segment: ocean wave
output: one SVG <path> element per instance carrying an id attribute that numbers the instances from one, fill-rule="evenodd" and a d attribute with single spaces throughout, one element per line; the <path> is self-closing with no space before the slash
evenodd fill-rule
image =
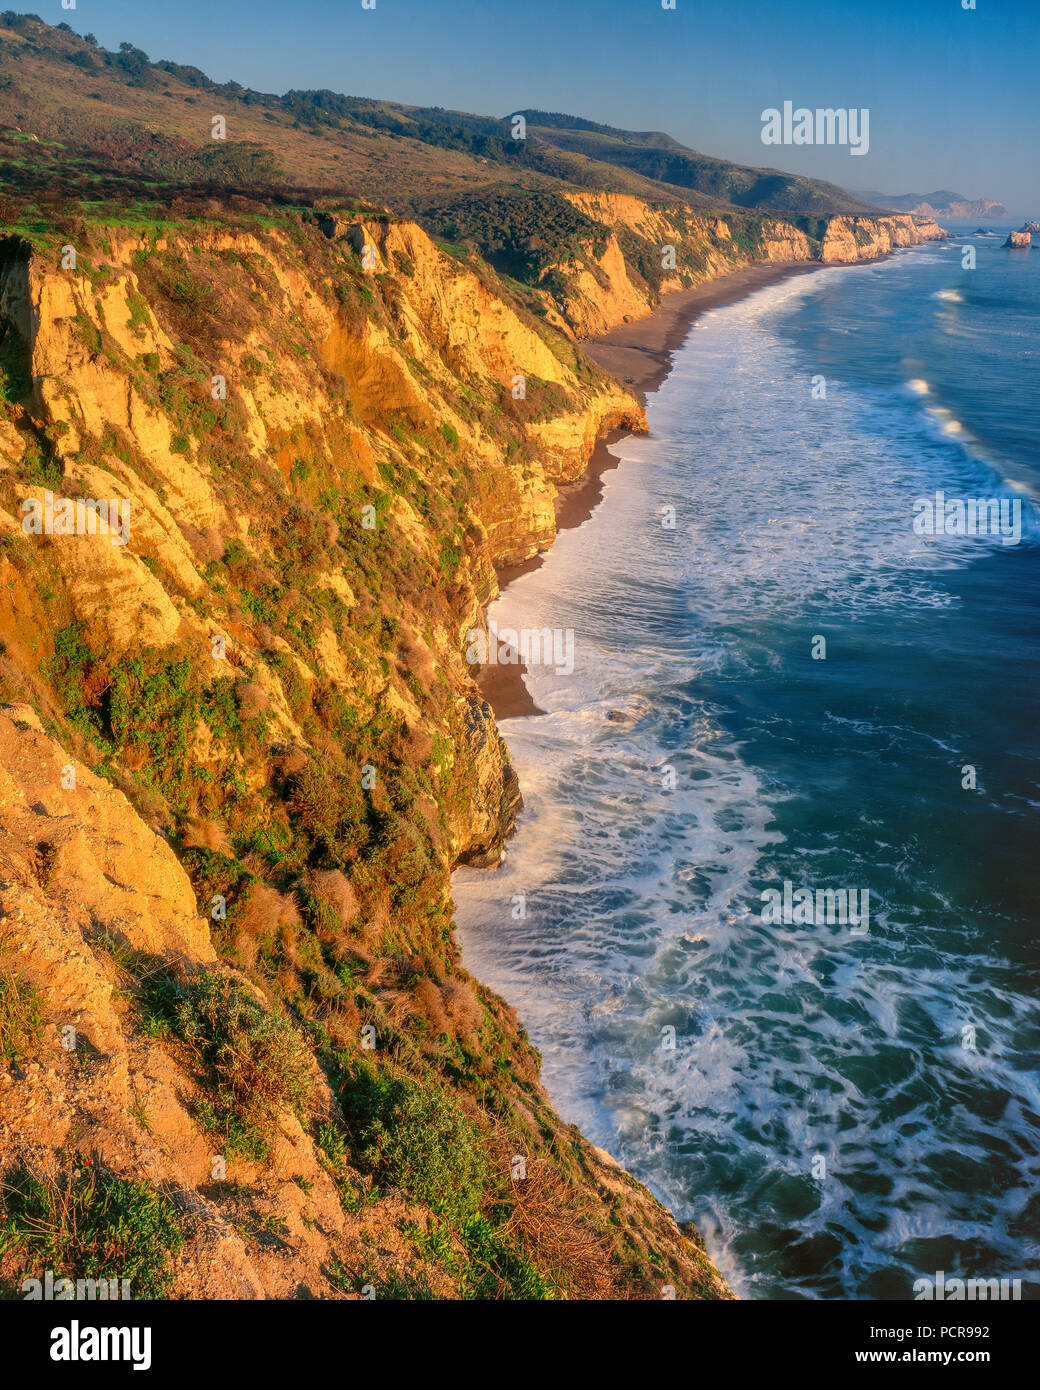
<path id="1" fill-rule="evenodd" d="M 652 436 L 622 440 L 594 522 L 561 535 L 542 566 L 513 585 L 492 612 L 506 626 L 573 627 L 578 658 L 570 678 L 538 667 L 527 678 L 546 718 L 511 725 L 507 737 L 528 805 L 502 869 L 454 876 L 465 964 L 516 1004 L 544 1058 L 544 1079 L 557 1106 L 703 1232 L 710 1255 L 740 1293 L 754 1297 L 904 1297 L 941 1234 L 949 1254 L 974 1250 L 1008 1273 L 1024 1263 L 1024 1199 L 1033 1160 L 1027 1116 L 1038 1112 L 1040 1083 L 1027 1063 L 1036 1036 L 1029 992 L 948 875 L 936 878 L 918 821 L 945 803 L 924 796 L 934 782 L 960 796 L 961 763 L 975 761 L 968 734 L 883 703 L 873 646 L 905 633 L 907 660 L 917 660 L 923 625 L 934 623 L 943 659 L 958 601 L 947 581 L 982 553 L 972 540 L 923 545 L 911 526 L 914 497 L 993 484 L 994 468 L 964 447 L 971 433 L 934 392 L 928 367 L 908 361 L 893 387 L 868 389 L 830 373 L 826 399 L 812 397 L 813 362 L 780 328 L 807 296 L 829 295 L 844 270 L 784 282 L 698 322 L 648 411 Z M 854 941 L 843 928 L 764 922 L 761 890 L 786 879 L 800 883 L 870 888 L 870 934 Z M 821 632 L 832 640 L 825 662 L 813 663 L 809 644 Z M 851 760 L 865 780 L 858 800 L 844 779 Z M 896 260 L 873 269 L 897 284 Z M 980 1047 L 964 1047 L 964 1028 L 977 1029 Z M 999 1154 L 1000 1182 L 982 1177 Z M 812 1176 L 819 1155 L 829 1176 Z"/>

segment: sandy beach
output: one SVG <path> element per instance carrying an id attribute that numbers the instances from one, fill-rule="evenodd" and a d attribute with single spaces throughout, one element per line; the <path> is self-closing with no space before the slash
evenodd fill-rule
<path id="1" fill-rule="evenodd" d="M 668 377 L 674 352 L 682 345 L 696 319 L 705 311 L 735 302 L 767 286 L 787 278 L 820 269 L 819 262 L 752 265 L 717 279 L 666 295 L 652 315 L 620 325 L 601 337 L 582 341 L 580 345 L 587 354 L 629 387 L 642 404 Z M 560 492 L 556 500 L 557 532 L 576 527 L 588 520 L 603 495 L 603 475 L 618 466 L 618 460 L 609 452 L 608 445 L 630 432 L 621 429 L 599 438 L 582 479 Z M 483 697 L 490 703 L 497 720 L 542 714 L 525 686 L 523 663 L 484 667 L 476 677 Z M 540 567 L 544 553 L 497 571 L 501 593 L 513 580 Z"/>
<path id="2" fill-rule="evenodd" d="M 656 310 L 647 317 L 620 325 L 603 336 L 581 342 L 580 346 L 591 357 L 631 389 L 645 406 L 647 395 L 657 390 L 669 373 L 673 354 L 683 343 L 692 325 L 702 313 L 737 301 L 765 287 L 795 275 L 809 273 L 822 267 L 818 262 L 760 263 L 745 267 L 726 276 L 666 295 Z"/>

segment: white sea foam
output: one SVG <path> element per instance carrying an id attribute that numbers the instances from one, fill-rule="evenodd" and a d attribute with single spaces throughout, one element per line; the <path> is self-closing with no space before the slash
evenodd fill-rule
<path id="1" fill-rule="evenodd" d="M 545 1083 L 561 1112 L 643 1177 L 681 1216 L 697 1219 L 714 1258 L 740 1292 L 754 1293 L 763 1275 L 740 1251 L 764 1210 L 798 1222 L 805 1238 L 826 1245 L 837 1222 L 861 1231 L 832 1262 L 856 1260 L 859 1277 L 891 1267 L 901 1240 L 936 1229 L 925 1206 L 904 1220 L 898 1209 L 921 1186 L 921 1144 L 943 1147 L 925 1123 L 928 1087 L 922 1050 L 898 1042 L 907 1010 L 926 1020 L 955 1066 L 1006 1090 L 1023 1109 L 1039 1101 L 1036 1080 L 1017 1073 L 1016 1041 L 1028 1026 L 1027 1003 L 1008 986 L 972 991 L 954 964 L 937 962 L 919 903 L 872 903 L 872 936 L 856 954 L 836 950 L 834 932 L 763 923 L 752 909 L 779 839 L 773 821 L 783 793 L 750 766 L 711 692 L 714 680 L 781 669 L 775 643 L 800 621 L 807 641 L 821 615 L 943 610 L 949 602 L 941 570 L 971 563 L 970 544 L 921 548 L 910 523 L 912 497 L 981 476 L 973 458 L 927 430 L 927 415 L 842 388 L 812 402 L 807 374 L 773 327 L 776 316 L 856 268 L 784 282 L 699 321 L 648 413 L 652 434 L 612 446 L 622 465 L 605 476 L 604 499 L 593 523 L 562 534 L 540 568 L 516 582 L 492 610 L 500 625 L 573 628 L 576 670 L 570 678 L 534 669 L 527 682 L 547 716 L 504 726 L 528 806 L 501 870 L 457 872 L 454 883 L 466 965 L 518 1007 L 543 1055 Z M 911 727 L 820 711 L 887 756 L 932 741 L 952 763 L 962 756 L 955 744 Z M 844 1182 L 813 1186 L 807 1159 L 817 1151 L 858 1186 L 855 1215 Z M 968 994 L 973 1018 L 991 1038 L 985 1057 L 956 1051 Z M 881 1052 L 904 1103 L 878 1108 L 870 1072 Z M 908 850 L 876 840 L 877 863 L 895 875 Z M 826 841 L 803 859 L 807 882 L 828 873 Z M 974 1121 L 980 1158 L 999 1123 L 983 1115 Z M 661 1029 L 673 1026 L 687 1045 L 664 1054 Z M 677 508 L 674 532 L 660 526 L 666 506 Z M 907 388 L 924 398 L 928 383 L 913 377 Z M 668 767 L 677 773 L 674 790 L 662 784 Z"/>

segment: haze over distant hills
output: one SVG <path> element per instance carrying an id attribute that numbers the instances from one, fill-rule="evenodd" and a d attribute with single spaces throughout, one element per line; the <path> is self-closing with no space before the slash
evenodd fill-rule
<path id="1" fill-rule="evenodd" d="M 664 287 L 677 288 L 739 258 L 853 260 L 940 233 L 934 222 L 921 232 L 906 213 L 901 226 L 835 184 L 704 155 L 662 132 L 624 130 L 572 115 L 531 109 L 495 117 L 316 90 L 291 90 L 279 96 L 251 90 L 234 81 L 216 83 L 197 67 L 158 59 L 125 42 L 112 52 L 67 27 L 5 12 L 0 18 L 0 180 L 14 201 L 8 220 L 33 219 L 25 203 L 94 213 L 111 199 L 144 215 L 182 199 L 249 197 L 259 204 L 331 206 L 347 197 L 418 221 L 429 233 L 458 248 L 471 248 L 498 271 L 536 291 L 542 312 L 559 312 L 574 332 L 605 332 L 610 319 L 648 310 Z M 661 246 L 677 247 L 675 285 L 667 286 Z"/>
<path id="2" fill-rule="evenodd" d="M 999 219 L 1006 218 L 1010 215 L 1004 204 L 988 198 L 970 199 L 961 194 L 944 189 L 925 194 L 912 193 L 901 195 L 890 195 L 874 191 L 857 191 L 852 195 L 868 204 L 892 210 L 948 219 L 972 219 L 976 218 Z"/>

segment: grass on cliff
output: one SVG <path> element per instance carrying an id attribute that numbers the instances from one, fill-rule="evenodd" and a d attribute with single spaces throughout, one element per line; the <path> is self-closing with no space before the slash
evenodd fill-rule
<path id="1" fill-rule="evenodd" d="M 0 965 L 0 1057 L 8 1064 L 13 1064 L 34 1050 L 40 1038 L 44 1007 L 41 994 L 30 982 L 4 965 Z"/>
<path id="2" fill-rule="evenodd" d="M 478 1213 L 492 1174 L 481 1134 L 450 1093 L 440 1086 L 419 1084 L 410 1078 L 362 1064 L 343 1094 L 346 1119 L 362 1167 L 385 1185 L 397 1186 L 456 1225 Z"/>
<path id="3" fill-rule="evenodd" d="M 407 1224 L 403 1232 L 423 1258 L 448 1273 L 461 1299 L 546 1300 L 571 1297 L 605 1297 L 617 1291 L 611 1239 L 599 1226 L 549 1157 L 524 1160 L 519 1178 L 515 1174 L 518 1144 L 525 1154 L 528 1144 L 485 1113 L 470 1114 L 446 1086 L 391 1065 L 362 1061 L 345 1080 L 340 1095 L 345 1123 L 343 1132 L 325 1124 L 319 1139 L 334 1173 L 349 1150 L 354 1163 L 383 1189 L 397 1188 L 432 1214 L 423 1222 Z M 382 1291 L 382 1297 L 421 1298 L 430 1296 L 428 1290 L 404 1282 Z"/>
<path id="4" fill-rule="evenodd" d="M 299 1030 L 285 1017 L 265 1008 L 241 979 L 207 970 L 181 983 L 162 973 L 144 976 L 142 986 L 146 1031 L 154 1038 L 171 1037 L 186 1046 L 205 1092 L 194 1108 L 198 1124 L 222 1143 L 225 1156 L 262 1161 L 270 1154 L 270 1142 L 280 1113 L 289 1109 L 301 1113 L 310 1095 L 312 1078 L 309 1054 Z"/>
<path id="5" fill-rule="evenodd" d="M 57 1279 L 128 1280 L 132 1299 L 167 1298 L 173 1281 L 173 1260 L 185 1241 L 184 1219 L 171 1200 L 148 1184 L 114 1177 L 96 1158 L 74 1155 L 68 1171 L 55 1176 L 19 1169 L 7 1175 L 0 1187 L 0 1275 L 11 1296 L 18 1297 L 22 1279 L 41 1278 L 48 1268 Z"/>
<path id="6" fill-rule="evenodd" d="M 16 945 L 15 935 L 11 929 L 0 929 L 0 1060 L 9 1065 L 15 1064 L 34 1051 L 40 1041 L 45 1011 L 44 997 L 30 979 L 3 957 Z"/>
<path id="7" fill-rule="evenodd" d="M 167 961 L 130 948 L 125 942 L 107 932 L 93 938 L 93 944 L 106 952 L 130 987 L 123 992 L 134 1002 L 143 1034 L 152 1041 L 181 1047 L 203 1091 L 194 1108 L 197 1123 L 222 1143 L 224 1156 L 260 1161 L 268 1158 L 271 1138 L 281 1112 L 292 1110 L 301 1116 L 311 1093 L 312 1079 L 310 1056 L 303 1035 L 290 1019 L 267 1008 L 240 977 L 215 971 L 203 971 L 185 978 L 171 973 Z"/>

